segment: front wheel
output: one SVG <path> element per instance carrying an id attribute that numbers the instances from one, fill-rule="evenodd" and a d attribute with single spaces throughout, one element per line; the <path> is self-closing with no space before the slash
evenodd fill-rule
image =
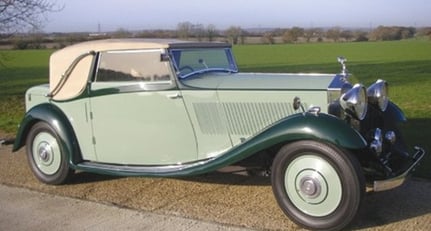
<path id="1" fill-rule="evenodd" d="M 342 150 L 334 146 L 313 141 L 301 141 L 285 145 L 279 152 L 275 158 L 272 167 L 272 187 L 277 201 L 284 213 L 296 223 L 307 228 L 317 230 L 338 230 L 348 225 L 354 218 L 359 208 L 365 189 L 364 178 L 359 163 L 352 154 L 347 151 Z"/>
<path id="2" fill-rule="evenodd" d="M 73 172 L 69 167 L 68 161 L 56 131 L 48 124 L 44 122 L 37 122 L 31 129 L 27 137 L 26 144 L 27 158 L 31 169 L 35 176 L 42 182 L 55 185 L 64 183 L 72 174 Z"/>

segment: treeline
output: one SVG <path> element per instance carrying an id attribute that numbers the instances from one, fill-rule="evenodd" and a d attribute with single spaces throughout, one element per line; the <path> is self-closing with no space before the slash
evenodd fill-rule
<path id="1" fill-rule="evenodd" d="M 244 29 L 239 26 L 230 26 L 229 28 L 222 30 L 217 29 L 214 25 L 193 24 L 189 22 L 182 22 L 177 25 L 176 30 L 155 30 L 131 31 L 121 28 L 115 31 L 107 33 L 52 33 L 48 34 L 41 32 L 35 32 L 24 34 L 18 34 L 0 39 L 0 46 L 8 46 L 14 49 L 28 49 L 59 48 L 79 42 L 97 39 L 112 38 L 175 38 L 184 40 L 203 41 L 224 41 L 233 44 L 251 44 L 300 43 L 323 42 L 353 42 L 376 41 L 384 41 L 408 39 L 418 37 L 431 39 L 431 27 L 418 28 L 394 26 L 390 27 L 384 26 L 380 26 L 374 29 L 347 29 L 339 27 L 327 28 L 303 28 L 299 27 L 285 28 L 270 28 Z"/>
<path id="2" fill-rule="evenodd" d="M 379 27 L 372 31 L 369 35 L 370 40 L 384 41 L 397 40 L 413 38 L 416 34 L 417 33 L 417 29 L 413 27 L 399 27 L 395 26 L 393 27 L 389 27 L 379 26 Z"/>
<path id="3" fill-rule="evenodd" d="M 299 27 L 268 29 L 243 29 L 238 26 L 232 26 L 224 30 L 217 30 L 214 25 L 205 26 L 201 24 L 193 24 L 189 22 L 183 22 L 178 24 L 176 31 L 171 31 L 170 36 L 182 39 L 190 39 L 212 41 L 216 38 L 223 39 L 233 44 L 258 43 L 264 43 L 268 44 L 279 43 L 320 42 L 336 42 L 345 41 L 349 42 L 353 41 L 357 42 L 370 41 L 382 41 L 408 39 L 416 37 L 428 37 L 431 41 L 431 27 L 420 28 L 395 26 L 391 27 L 381 26 L 371 30 L 367 29 L 344 29 L 340 27 L 326 28 L 303 28 Z M 158 37 L 160 33 L 154 34 L 148 33 L 143 37 Z"/>
<path id="4" fill-rule="evenodd" d="M 325 28 L 307 28 L 295 27 L 283 29 L 282 28 L 263 31 L 256 33 L 245 31 L 240 32 L 240 36 L 248 38 L 259 37 L 260 39 L 260 43 L 270 44 L 279 43 L 298 43 L 321 42 L 354 42 L 377 41 L 384 41 L 408 39 L 418 37 L 424 37 L 431 40 L 431 27 L 421 28 L 393 26 L 395 27 L 380 26 L 372 30 L 358 29 L 345 29 L 338 27 L 323 29 Z M 238 44 L 234 42 L 243 41 L 241 40 L 229 39 L 234 44 Z M 232 33 L 228 32 L 225 34 L 228 39 Z"/>

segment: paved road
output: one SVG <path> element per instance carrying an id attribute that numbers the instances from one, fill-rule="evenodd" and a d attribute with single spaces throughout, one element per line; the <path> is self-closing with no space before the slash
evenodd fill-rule
<path id="1" fill-rule="evenodd" d="M 178 226 L 178 229 L 195 226 L 198 221 L 202 221 L 204 226 L 215 224 L 225 225 L 223 229 L 233 226 L 232 230 L 241 227 L 260 230 L 298 230 L 297 226 L 287 219 L 278 207 L 272 194 L 269 178 L 255 176 L 251 177 L 235 174 L 218 172 L 196 177 L 174 179 L 158 178 L 140 178 L 114 177 L 83 173 L 78 173 L 69 184 L 60 186 L 50 186 L 39 183 L 30 172 L 23 150 L 12 155 L 10 151 L 11 146 L 1 146 L 0 151 L 0 184 L 28 189 L 45 193 L 35 197 L 49 199 L 52 194 L 55 200 L 65 197 L 70 198 L 79 198 L 78 202 L 74 202 L 70 205 L 66 203 L 66 207 L 44 204 L 32 207 L 26 212 L 30 211 L 39 216 L 34 222 L 52 223 L 64 227 L 82 220 L 96 220 L 96 226 L 86 226 L 81 229 L 96 229 L 105 222 L 110 221 L 109 227 L 127 224 L 130 219 L 137 218 L 139 223 L 140 218 L 153 215 L 160 216 L 164 222 L 151 226 L 154 222 L 145 220 L 135 226 L 146 229 L 164 230 L 167 224 L 176 224 L 176 219 L 186 219 L 186 226 Z M 431 182 L 419 179 L 413 179 L 400 188 L 390 191 L 378 193 L 369 193 L 364 200 L 364 204 L 360 212 L 349 229 L 362 230 L 431 230 Z M 120 208 L 132 208 L 132 215 L 118 216 L 112 221 L 104 217 L 101 213 L 82 210 L 74 204 L 91 203 L 91 207 L 111 208 L 115 211 L 124 211 Z M 46 218 L 50 213 L 63 215 L 59 217 L 67 217 L 71 220 L 57 223 L 58 217 L 51 219 Z M 25 218 L 29 214 L 18 211 L 8 217 Z M 0 208 L 5 203 L 5 199 L 0 194 Z M 19 205 L 20 200 L 16 199 L 10 203 Z M 208 230 L 215 230 L 219 229 L 208 226 Z M 76 217 L 72 214 L 80 214 L 84 217 Z M 6 221 L 0 219 L 1 225 Z M 5 224 L 15 224 L 10 222 Z"/>
<path id="2" fill-rule="evenodd" d="M 115 206 L 47 194 L 33 191 L 26 189 L 0 185 L 0 230 L 61 230 L 65 231 L 80 230 L 90 230 L 94 231 L 103 230 L 158 230 L 197 231 L 208 230 L 249 231 L 249 229 L 224 225 L 180 217 L 169 215 L 164 215 L 122 208 Z"/>

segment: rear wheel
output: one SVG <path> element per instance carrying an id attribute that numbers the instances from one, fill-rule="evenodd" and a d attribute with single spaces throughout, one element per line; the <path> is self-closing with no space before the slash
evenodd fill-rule
<path id="1" fill-rule="evenodd" d="M 26 144 L 27 158 L 31 169 L 35 176 L 41 181 L 48 184 L 62 184 L 74 173 L 69 167 L 68 161 L 58 136 L 54 129 L 48 124 L 44 122 L 37 122 L 31 129 L 27 137 Z"/>
<path id="2" fill-rule="evenodd" d="M 284 146 L 279 152 L 274 160 L 272 168 L 272 185 L 275 196 L 279 205 L 286 215 L 296 223 L 309 229 L 322 230 L 337 230 L 341 229 L 349 224 L 355 216 L 359 208 L 365 189 L 364 178 L 358 161 L 353 157 L 351 153 L 342 150 L 334 146 L 312 141 L 298 141 Z"/>

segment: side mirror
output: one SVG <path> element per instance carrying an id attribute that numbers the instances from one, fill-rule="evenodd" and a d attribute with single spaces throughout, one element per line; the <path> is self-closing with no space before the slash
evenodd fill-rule
<path id="1" fill-rule="evenodd" d="M 169 60 L 169 55 L 167 54 L 162 53 L 160 57 L 160 61 L 163 62 L 168 62 Z"/>

